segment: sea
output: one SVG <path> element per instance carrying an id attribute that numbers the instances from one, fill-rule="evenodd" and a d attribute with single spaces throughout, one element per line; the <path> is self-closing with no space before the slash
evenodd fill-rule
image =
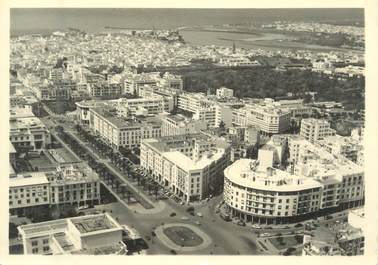
<path id="1" fill-rule="evenodd" d="M 11 8 L 10 13 L 10 36 L 15 36 L 27 34 L 48 34 L 56 30 L 63 30 L 69 28 L 74 28 L 82 30 L 88 33 L 96 33 L 104 31 L 106 27 L 116 27 L 132 29 L 176 29 L 185 27 L 206 26 L 211 25 L 269 23 L 276 21 L 325 22 L 339 24 L 351 24 L 363 26 L 364 22 L 364 10 L 360 8 L 352 8 L 340 9 L 336 8 L 286 9 L 176 9 L 118 8 L 17 8 Z M 251 41 L 258 36 L 227 32 L 180 31 L 186 42 L 198 45 L 229 45 L 236 40 L 239 47 L 248 47 L 255 46 L 256 42 Z M 267 39 L 277 40 L 280 36 L 270 35 Z"/>

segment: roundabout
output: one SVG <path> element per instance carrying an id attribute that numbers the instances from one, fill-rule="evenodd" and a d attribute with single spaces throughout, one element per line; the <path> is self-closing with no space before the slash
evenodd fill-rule
<path id="1" fill-rule="evenodd" d="M 172 224 L 167 224 L 157 227 L 155 230 L 156 235 L 160 241 L 162 241 L 165 245 L 171 249 L 178 251 L 194 251 L 203 249 L 207 247 L 212 243 L 210 237 L 197 227 L 193 225 L 188 224 L 176 223 L 170 223 Z"/>

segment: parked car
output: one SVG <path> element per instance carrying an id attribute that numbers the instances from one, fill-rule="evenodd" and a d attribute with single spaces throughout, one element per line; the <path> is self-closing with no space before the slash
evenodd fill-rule
<path id="1" fill-rule="evenodd" d="M 180 220 L 185 220 L 185 221 L 190 219 L 186 216 L 184 216 L 180 218 L 182 219 Z"/>
<path id="2" fill-rule="evenodd" d="M 243 220 L 239 220 L 237 223 L 237 225 L 241 226 L 245 226 L 246 224 Z"/>
<path id="3" fill-rule="evenodd" d="M 176 213 L 174 212 L 173 211 L 170 215 L 170 217 L 172 217 L 176 216 Z"/>
<path id="4" fill-rule="evenodd" d="M 261 229 L 261 226 L 257 225 L 258 224 L 255 224 L 251 225 L 252 228 L 257 229 Z"/>
<path id="5" fill-rule="evenodd" d="M 231 221 L 231 217 L 227 214 L 221 213 L 220 216 L 224 221 L 229 222 Z"/>
<path id="6" fill-rule="evenodd" d="M 197 212 L 197 216 L 202 217 L 203 217 L 203 214 L 199 212 Z"/>
<path id="7" fill-rule="evenodd" d="M 201 225 L 202 224 L 198 221 L 195 221 L 196 226 L 197 225 Z"/>

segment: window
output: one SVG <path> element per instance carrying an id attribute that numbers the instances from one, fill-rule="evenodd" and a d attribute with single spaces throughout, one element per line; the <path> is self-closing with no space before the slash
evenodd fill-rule
<path id="1" fill-rule="evenodd" d="M 50 250 L 49 246 L 44 246 L 43 249 L 44 252 L 48 252 Z"/>
<path id="2" fill-rule="evenodd" d="M 43 239 L 43 244 L 48 244 L 49 243 L 49 239 Z"/>
<path id="3" fill-rule="evenodd" d="M 38 245 L 38 241 L 37 240 L 33 240 L 35 241 L 32 241 L 32 246 L 37 246 Z"/>
<path id="4" fill-rule="evenodd" d="M 38 248 L 33 248 L 32 251 L 33 255 L 34 254 L 38 253 Z"/>

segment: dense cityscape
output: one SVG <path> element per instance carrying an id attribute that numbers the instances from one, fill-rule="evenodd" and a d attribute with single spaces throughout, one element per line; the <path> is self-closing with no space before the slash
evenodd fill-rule
<path id="1" fill-rule="evenodd" d="M 172 29 L 135 29 L 105 26 L 96 33 L 89 33 L 77 28 L 58 29 L 48 33 L 15 35 L 10 39 L 9 182 L 9 254 L 174 255 L 217 255 L 352 256 L 364 254 L 365 204 L 364 167 L 364 42 L 364 26 L 358 23 L 312 22 L 276 20 L 269 23 L 183 26 Z M 194 44 L 187 38 L 196 34 L 223 34 L 216 37 L 227 45 Z M 234 34 L 247 35 L 241 40 L 236 38 Z"/>

